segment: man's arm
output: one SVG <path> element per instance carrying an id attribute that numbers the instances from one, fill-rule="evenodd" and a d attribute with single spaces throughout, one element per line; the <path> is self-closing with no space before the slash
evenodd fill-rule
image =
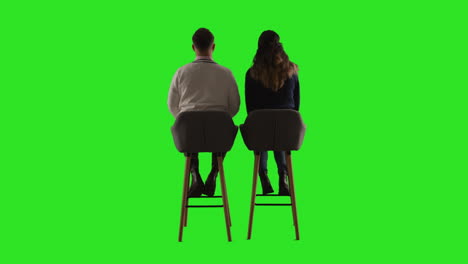
<path id="1" fill-rule="evenodd" d="M 179 103 L 180 101 L 180 94 L 178 84 L 178 71 L 174 74 L 170 87 L 168 97 L 168 106 L 170 111 L 172 115 L 173 115 L 175 119 L 180 111 Z"/>
<path id="2" fill-rule="evenodd" d="M 230 73 L 231 83 L 229 88 L 228 103 L 228 111 L 232 118 L 233 117 L 238 113 L 239 109 L 240 102 L 240 98 L 237 84 L 233 75 L 232 72 Z"/>

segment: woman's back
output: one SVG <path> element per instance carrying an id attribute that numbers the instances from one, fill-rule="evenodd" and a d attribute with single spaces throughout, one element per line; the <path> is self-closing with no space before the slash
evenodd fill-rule
<path id="1" fill-rule="evenodd" d="M 298 68 L 296 64 L 290 61 L 288 56 L 284 50 L 278 34 L 271 30 L 266 30 L 259 36 L 258 48 L 254 57 L 252 67 L 246 72 L 245 89 L 247 112 L 259 109 L 290 109 L 299 110 L 299 84 L 297 72 Z"/>
<path id="2" fill-rule="evenodd" d="M 292 76 L 285 80 L 283 86 L 276 91 L 269 87 L 265 87 L 262 82 L 253 78 L 251 74 L 251 69 L 249 69 L 246 74 L 245 85 L 245 92 L 247 111 L 248 112 L 260 109 L 290 109 L 299 110 L 300 95 L 299 90 L 299 82 L 297 73 L 292 75 Z"/>

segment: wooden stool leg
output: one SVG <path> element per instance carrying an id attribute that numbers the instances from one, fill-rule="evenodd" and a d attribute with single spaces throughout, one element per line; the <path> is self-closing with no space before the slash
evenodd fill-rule
<path id="1" fill-rule="evenodd" d="M 189 171 L 187 177 L 187 182 L 186 184 L 187 192 L 186 205 L 188 205 L 188 192 L 190 184 L 189 185 L 190 179 L 190 163 L 189 166 Z M 184 227 L 188 226 L 187 225 L 188 213 L 188 206 L 185 206 L 184 219 Z"/>
<path id="2" fill-rule="evenodd" d="M 184 227 L 188 226 L 187 225 L 188 211 L 188 207 L 186 207 L 184 221 Z"/>
<path id="3" fill-rule="evenodd" d="M 296 240 L 299 240 L 299 229 L 297 213 L 296 200 L 294 182 L 293 172 L 292 165 L 291 154 L 289 151 L 287 154 L 287 165 L 288 169 L 289 187 L 291 200 L 293 217 L 294 225 L 295 226 Z"/>
<path id="4" fill-rule="evenodd" d="M 254 169 L 253 176 L 252 192 L 251 196 L 250 213 L 249 219 L 248 234 L 247 239 L 251 239 L 252 227 L 254 210 L 255 204 L 256 192 L 257 182 L 259 167 L 260 159 L 260 155 L 259 153 L 255 153 Z"/>
<path id="5" fill-rule="evenodd" d="M 231 224 L 230 223 L 229 208 L 228 201 L 226 184 L 224 175 L 223 162 L 223 158 L 218 156 L 217 158 L 218 162 L 218 166 L 220 174 L 221 185 L 222 189 L 222 195 L 224 212 L 225 216 L 226 226 L 228 241 L 231 242 L 231 235 L 230 228 Z"/>
<path id="6" fill-rule="evenodd" d="M 224 181 L 224 185 L 221 181 L 222 186 L 223 184 L 226 191 L 226 192 L 227 193 L 223 194 L 223 198 L 225 195 L 226 199 L 226 204 L 228 220 L 229 226 L 233 226 L 232 225 L 230 213 L 229 199 L 228 196 L 226 184 L 225 179 Z M 221 160 L 221 166 L 224 159 L 224 157 L 222 157 Z M 220 167 L 219 163 L 219 159 L 218 162 L 218 168 Z M 224 171 L 224 166 L 223 168 L 223 173 Z"/>
<path id="7" fill-rule="evenodd" d="M 183 229 L 186 223 L 187 209 L 187 202 L 189 178 L 190 170 L 190 161 L 191 157 L 190 156 L 186 156 L 185 168 L 184 177 L 184 181 L 182 199 L 181 215 L 180 220 L 179 236 L 178 241 L 182 243 Z"/>
<path id="8" fill-rule="evenodd" d="M 230 210 L 229 201 L 228 196 L 226 191 L 226 197 L 227 207 L 228 211 L 227 209 L 228 214 L 229 226 L 232 226 L 232 224 L 230 212 Z M 222 157 L 222 163 L 224 160 L 224 154 Z M 218 163 L 218 167 L 219 169 L 219 165 Z M 227 191 L 227 188 L 226 189 Z"/>
<path id="9" fill-rule="evenodd" d="M 232 224 L 230 212 L 230 208 L 229 205 L 228 198 L 226 198 L 227 204 L 227 209 L 228 215 L 229 225 L 231 228 Z"/>

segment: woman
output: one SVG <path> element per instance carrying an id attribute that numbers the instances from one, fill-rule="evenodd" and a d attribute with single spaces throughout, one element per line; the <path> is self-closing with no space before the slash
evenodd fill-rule
<path id="1" fill-rule="evenodd" d="M 253 66 L 246 72 L 245 90 L 246 104 L 248 113 L 255 110 L 262 109 L 290 109 L 299 110 L 299 82 L 297 73 L 298 69 L 297 65 L 290 61 L 281 44 L 279 35 L 275 32 L 271 30 L 263 31 L 259 38 L 257 51 L 253 61 Z M 287 178 L 287 169 L 284 151 L 275 151 L 274 154 L 278 170 L 279 178 L 279 195 L 289 195 L 289 188 Z M 267 172 L 267 166 L 268 152 L 260 152 L 260 167 L 259 174 L 263 191 L 263 194 L 273 193 L 274 191 L 270 183 Z"/>

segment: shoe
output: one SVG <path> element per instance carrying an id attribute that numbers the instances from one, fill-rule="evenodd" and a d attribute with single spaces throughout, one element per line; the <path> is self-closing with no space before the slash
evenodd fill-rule
<path id="1" fill-rule="evenodd" d="M 273 193 L 274 191 L 269 180 L 268 176 L 266 171 L 260 171 L 259 174 L 262 187 L 263 193 L 264 195 L 269 193 Z"/>
<path id="2" fill-rule="evenodd" d="M 204 185 L 199 173 L 197 167 L 197 169 L 193 169 L 191 170 L 192 180 L 190 188 L 188 193 L 188 197 L 197 197 L 201 196 L 204 191 Z"/>
<path id="3" fill-rule="evenodd" d="M 279 191 L 278 195 L 281 195 L 290 196 L 288 181 L 288 175 L 287 171 L 282 171 L 284 172 L 279 172 Z"/>
<path id="4" fill-rule="evenodd" d="M 214 196 L 215 191 L 216 187 L 216 180 L 218 173 L 218 169 L 217 167 L 213 167 L 208 176 L 205 182 L 204 191 L 203 193 L 207 195 L 208 196 Z"/>

